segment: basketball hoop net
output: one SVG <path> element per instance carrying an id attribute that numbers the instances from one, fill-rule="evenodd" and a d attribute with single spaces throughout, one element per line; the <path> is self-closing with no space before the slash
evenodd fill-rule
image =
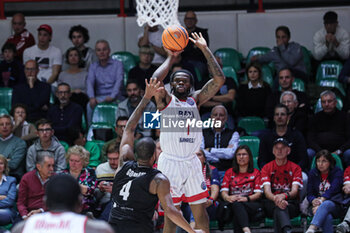
<path id="1" fill-rule="evenodd" d="M 136 0 L 137 6 L 136 8 L 137 12 L 137 22 L 140 27 L 147 23 L 150 27 L 160 25 L 164 28 L 170 25 L 180 25 L 177 15 L 178 10 L 179 0 Z"/>

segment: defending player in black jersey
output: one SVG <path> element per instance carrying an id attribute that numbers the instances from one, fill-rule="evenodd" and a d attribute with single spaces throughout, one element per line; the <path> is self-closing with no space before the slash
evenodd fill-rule
<path id="1" fill-rule="evenodd" d="M 201 233 L 204 231 L 198 230 L 194 230 L 186 221 L 179 210 L 174 206 L 170 193 L 170 184 L 167 178 L 159 171 L 152 168 L 155 158 L 155 144 L 151 138 L 143 138 L 135 145 L 135 151 L 136 161 L 134 161 L 134 134 L 137 124 L 143 113 L 144 109 L 156 91 L 160 89 L 156 79 L 152 78 L 149 84 L 146 80 L 146 90 L 143 98 L 129 119 L 123 134 L 120 149 L 120 153 L 119 168 L 114 180 L 112 193 L 113 207 L 110 215 L 109 222 L 117 233 L 149 233 L 153 232 L 153 228 L 152 217 L 154 213 L 155 207 L 159 199 L 164 210 L 168 217 L 175 223 L 188 232 L 193 233 Z"/>

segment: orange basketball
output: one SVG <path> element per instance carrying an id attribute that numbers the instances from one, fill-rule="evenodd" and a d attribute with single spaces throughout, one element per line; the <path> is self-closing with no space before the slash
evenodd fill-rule
<path id="1" fill-rule="evenodd" d="M 172 51 L 180 51 L 184 49 L 187 45 L 189 40 L 188 32 L 187 31 L 184 27 L 177 25 L 173 25 L 168 27 L 163 31 L 162 38 L 162 42 L 164 47 Z"/>

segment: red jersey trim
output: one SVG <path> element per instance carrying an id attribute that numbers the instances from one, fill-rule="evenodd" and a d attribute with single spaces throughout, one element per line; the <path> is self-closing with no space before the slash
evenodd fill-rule
<path id="1" fill-rule="evenodd" d="M 86 228 L 88 217 L 86 217 L 84 223 L 84 233 L 86 233 Z"/>
<path id="2" fill-rule="evenodd" d="M 173 203 L 175 204 L 179 204 L 181 202 L 194 202 L 200 200 L 209 196 L 208 190 L 193 196 L 187 197 L 183 194 L 181 197 L 175 197 L 171 198 L 173 199 Z"/>
<path id="3" fill-rule="evenodd" d="M 170 104 L 172 100 L 172 95 L 171 98 L 169 102 L 164 108 L 159 111 L 161 111 L 165 110 Z"/>

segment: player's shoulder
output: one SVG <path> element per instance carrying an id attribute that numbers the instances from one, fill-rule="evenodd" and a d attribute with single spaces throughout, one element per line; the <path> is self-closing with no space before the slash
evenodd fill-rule
<path id="1" fill-rule="evenodd" d="M 86 233 L 93 233 L 97 232 L 102 233 L 112 233 L 114 232 L 110 225 L 104 221 L 100 220 L 94 220 L 88 219 L 86 223 Z"/>

